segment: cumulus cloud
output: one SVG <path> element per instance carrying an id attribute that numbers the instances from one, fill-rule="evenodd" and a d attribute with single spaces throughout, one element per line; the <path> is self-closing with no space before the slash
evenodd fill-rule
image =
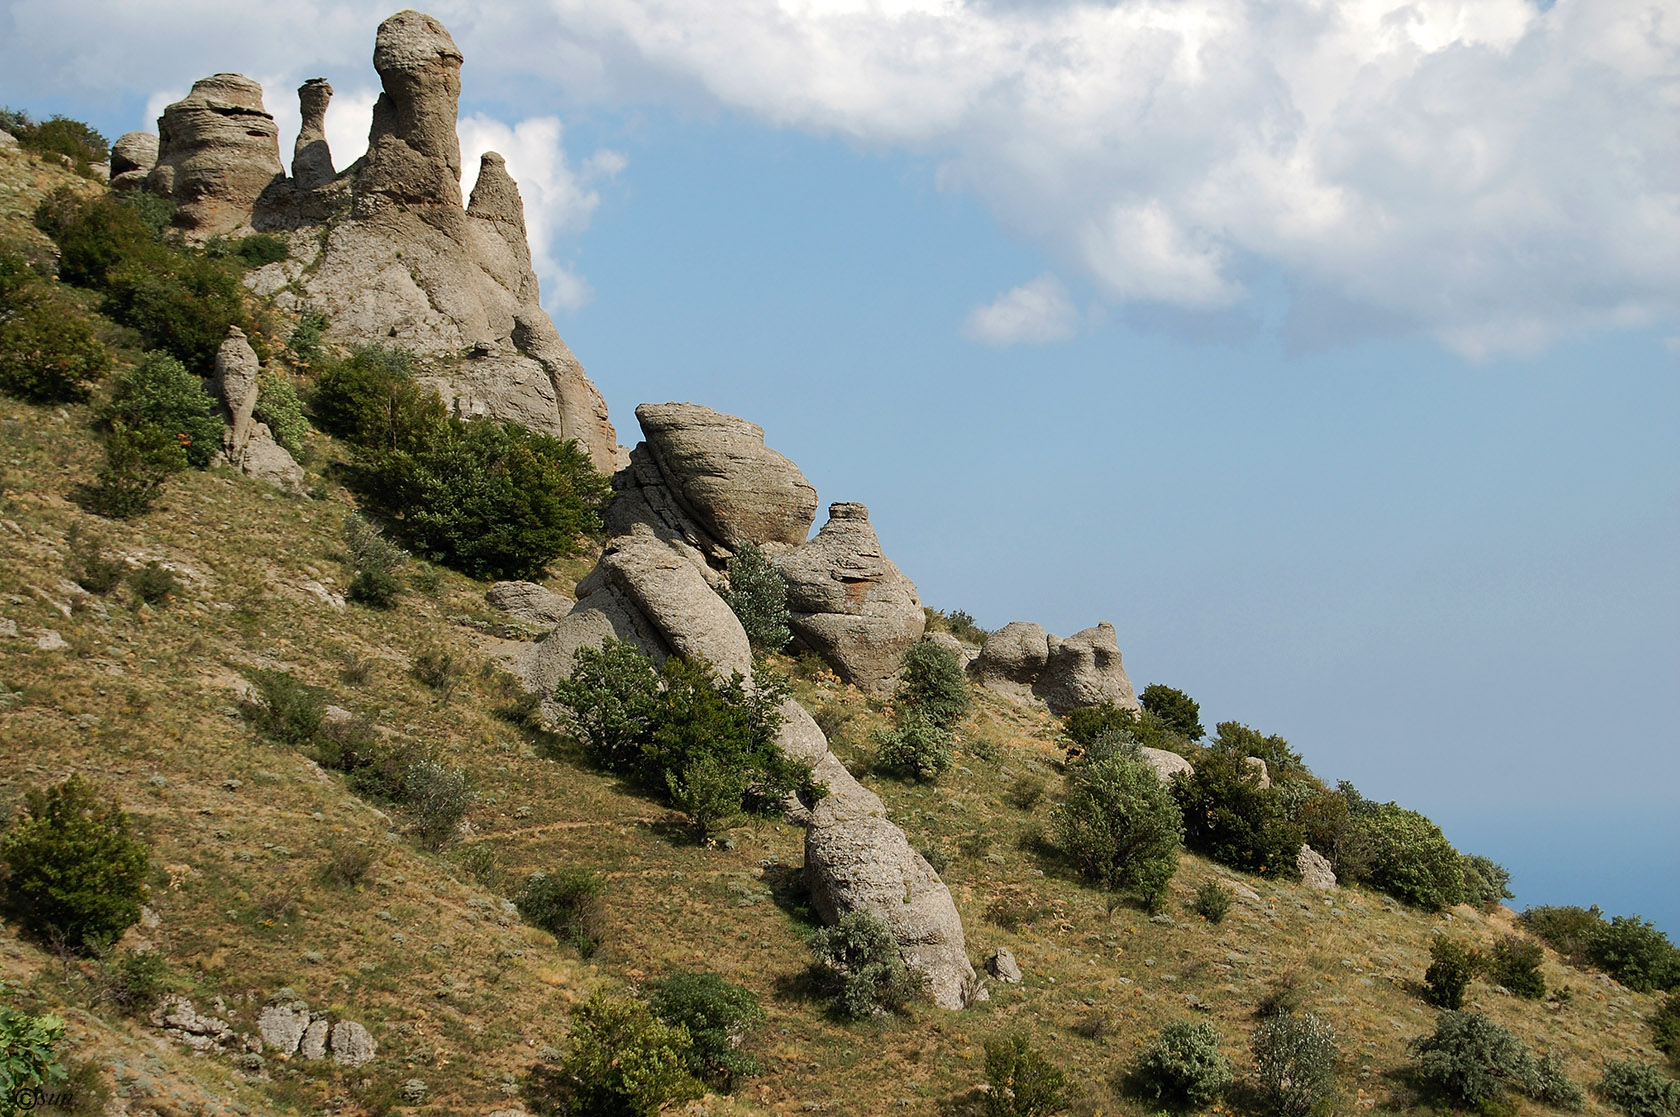
<path id="1" fill-rule="evenodd" d="M 1064 286 L 1055 276 L 1046 274 L 1004 293 L 991 303 L 971 310 L 964 324 L 964 336 L 987 345 L 1002 347 L 1020 343 L 1043 343 L 1065 340 L 1074 336 L 1079 326 L 1079 315 Z"/>

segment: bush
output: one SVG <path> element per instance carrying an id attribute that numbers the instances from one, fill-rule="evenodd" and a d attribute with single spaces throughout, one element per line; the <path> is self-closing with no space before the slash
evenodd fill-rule
<path id="1" fill-rule="evenodd" d="M 1488 977 L 1518 997 L 1535 1000 L 1543 999 L 1548 988 L 1539 967 L 1543 959 L 1543 950 L 1540 944 L 1517 935 L 1507 934 L 1497 939 L 1483 964 Z"/>
<path id="2" fill-rule="evenodd" d="M 0 1005 L 0 1095 L 17 1113 L 27 1109 L 21 1103 L 25 1097 L 32 1098 L 63 1083 L 69 1075 L 58 1058 L 56 1049 L 64 1034 L 66 1024 L 62 1018 L 51 1014 L 33 1016 L 7 1005 Z M 8 993 L 8 986 L 0 981 L 0 996 Z"/>
<path id="3" fill-rule="evenodd" d="M 300 682 L 284 671 L 273 669 L 253 669 L 246 674 L 258 692 L 258 701 L 245 704 L 245 713 L 262 733 L 284 744 L 300 747 L 310 744 L 321 730 L 327 704 L 325 690 Z"/>
<path id="4" fill-rule="evenodd" d="M 1274 780 L 1294 774 L 1306 774 L 1307 768 L 1299 754 L 1290 749 L 1286 740 L 1276 735 L 1267 735 L 1234 721 L 1218 723 L 1211 747 L 1239 755 L 1256 757 L 1266 762 L 1268 771 Z"/>
<path id="5" fill-rule="evenodd" d="M 571 675 L 558 683 L 553 698 L 571 711 L 570 726 L 596 764 L 609 771 L 630 775 L 643 763 L 644 743 L 650 740 L 660 707 L 660 675 L 655 665 L 632 644 L 608 638 L 599 648 L 581 647 L 575 652 Z"/>
<path id="6" fill-rule="evenodd" d="M 1533 1097 L 1544 1090 L 1537 1062 L 1514 1034 L 1480 1013 L 1465 1011 L 1444 1011 L 1438 1015 L 1435 1032 L 1413 1042 L 1411 1048 L 1419 1081 L 1452 1102 L 1472 1108 L 1498 1101 L 1510 1090 Z M 1549 1092 L 1557 1093 L 1554 1083 Z"/>
<path id="7" fill-rule="evenodd" d="M 1631 1060 L 1609 1062 L 1595 1090 L 1606 1102 L 1630 1117 L 1669 1117 L 1680 1112 L 1680 1083 L 1665 1077 L 1651 1064 Z"/>
<path id="8" fill-rule="evenodd" d="M 105 443 L 106 462 L 92 484 L 77 486 L 71 496 L 84 510 L 111 519 L 128 519 L 143 514 L 154 506 L 161 488 L 169 475 L 184 467 L 185 457 L 180 441 L 160 430 L 133 431 L 120 421 L 114 423 Z"/>
<path id="9" fill-rule="evenodd" d="M 1193 771 L 1175 774 L 1171 786 L 1182 812 L 1186 846 L 1223 864 L 1262 875 L 1290 878 L 1299 876 L 1296 859 L 1303 839 L 1302 829 L 1286 817 L 1276 796 L 1259 785 L 1257 773 L 1245 763 L 1243 754 L 1216 748 L 1200 755 Z"/>
<path id="10" fill-rule="evenodd" d="M 1528 1095 L 1543 1104 L 1562 1110 L 1577 1111 L 1583 1108 L 1585 1101 L 1585 1094 L 1578 1085 L 1566 1076 L 1560 1059 L 1547 1052 L 1536 1061 L 1534 1075 L 1527 1089 Z"/>
<path id="11" fill-rule="evenodd" d="M 0 391 L 36 403 L 74 402 L 87 399 L 93 385 L 108 372 L 112 359 L 78 307 L 36 276 L 21 256 L 0 248 Z"/>
<path id="12" fill-rule="evenodd" d="M 938 727 L 948 729 L 967 712 L 970 704 L 969 686 L 961 663 L 950 650 L 936 643 L 919 642 L 909 648 L 902 659 L 903 673 L 897 696 L 900 703 L 920 714 L 925 720 Z"/>
<path id="13" fill-rule="evenodd" d="M 979 626 L 975 618 L 970 614 L 962 610 L 941 611 L 928 607 L 924 607 L 926 630 L 934 632 L 941 631 L 946 632 L 965 642 L 976 645 L 983 645 L 988 635 L 988 631 Z"/>
<path id="14" fill-rule="evenodd" d="M 1588 962 L 1591 944 L 1603 926 L 1602 913 L 1596 905 L 1589 909 L 1569 905 L 1529 907 L 1522 913 L 1521 920 L 1528 930 L 1549 944 L 1563 956 L 1578 963 Z"/>
<path id="15" fill-rule="evenodd" d="M 758 1073 L 757 1060 L 740 1049 L 745 1036 L 765 1021 L 765 1012 L 750 990 L 729 983 L 714 973 L 679 970 L 653 985 L 650 1006 L 655 1016 L 667 1025 L 684 1028 L 692 1040 L 686 1064 L 690 1073 L 724 1092 L 731 1092 L 737 1080 Z"/>
<path id="16" fill-rule="evenodd" d="M 417 681 L 440 694 L 444 700 L 448 699 L 455 687 L 467 673 L 466 665 L 450 647 L 438 644 L 432 644 L 420 650 L 415 656 L 410 669 L 411 676 Z"/>
<path id="17" fill-rule="evenodd" d="M 1066 1111 L 1065 1075 L 1033 1047 L 1023 1033 L 1011 1033 L 986 1040 L 984 1044 L 986 1072 L 990 1088 L 986 1101 L 986 1117 L 1046 1117 Z"/>
<path id="18" fill-rule="evenodd" d="M 549 873 L 537 872 L 527 877 L 514 902 L 525 921 L 549 932 L 559 941 L 573 946 L 586 959 L 594 954 L 600 942 L 600 927 L 603 916 L 602 896 L 605 890 L 605 880 L 595 872 L 579 867 L 567 866 Z"/>
<path id="19" fill-rule="evenodd" d="M 36 122 L 25 113 L 7 109 L 0 111 L 0 128 L 12 134 L 24 150 L 44 155 L 61 155 L 69 159 L 80 174 L 89 175 L 91 164 L 106 162 L 111 142 L 86 123 L 56 114 L 45 121 Z"/>
<path id="20" fill-rule="evenodd" d="M 298 323 L 289 336 L 287 344 L 297 359 L 306 365 L 313 365 L 324 354 L 323 339 L 329 323 L 325 315 L 317 311 L 306 309 L 300 313 Z"/>
<path id="21" fill-rule="evenodd" d="M 128 569 L 128 564 L 120 558 L 111 556 L 106 550 L 107 542 L 103 537 L 82 532 L 79 524 L 72 524 L 66 536 L 67 547 L 66 574 L 86 591 L 100 595 L 108 594 L 119 585 Z"/>
<path id="22" fill-rule="evenodd" d="M 143 211 L 119 201 L 113 194 L 90 198 L 63 186 L 42 200 L 34 214 L 35 225 L 55 242 L 59 249 L 58 275 L 66 283 L 103 290 L 111 272 L 130 260 L 162 260 L 170 251 L 159 242 L 158 231 L 148 223 Z"/>
<path id="23" fill-rule="evenodd" d="M 213 399 L 204 391 L 198 378 L 167 353 L 156 351 L 147 353 L 138 364 L 116 377 L 113 394 L 103 413 L 107 423 L 119 424 L 162 449 L 153 449 L 149 459 L 159 467 L 173 471 L 190 466 L 205 468 L 221 448 L 223 424 Z"/>
<path id="24" fill-rule="evenodd" d="M 1659 1006 L 1649 1019 L 1653 1036 L 1652 1041 L 1654 1046 L 1675 1061 L 1680 1061 L 1680 991 L 1669 995 Z"/>
<path id="25" fill-rule="evenodd" d="M 165 604 L 180 588 L 180 584 L 174 573 L 155 559 L 129 574 L 128 581 L 131 590 L 140 602 L 155 606 Z"/>
<path id="26" fill-rule="evenodd" d="M 668 1105 L 698 1099 L 705 1091 L 686 1068 L 692 1043 L 684 1027 L 662 1023 L 638 1000 L 610 997 L 599 990 L 573 1014 L 571 1046 L 558 1065 L 533 1067 L 526 1084 L 526 1098 L 539 1114 L 590 1114 L 653 1117 Z"/>
<path id="27" fill-rule="evenodd" d="M 404 802 L 415 817 L 414 830 L 423 845 L 434 850 L 441 848 L 458 835 L 461 823 L 473 804 L 476 797 L 469 780 L 461 769 L 449 767 L 437 761 L 428 759 L 415 762 L 406 775 Z"/>
<path id="28" fill-rule="evenodd" d="M 1095 706 L 1075 708 L 1063 716 L 1064 729 L 1076 746 L 1087 747 L 1100 736 L 1109 733 L 1121 733 L 1151 747 L 1158 745 L 1162 730 L 1152 718 L 1140 717 L 1137 712 L 1127 708 L 1118 707 L 1110 701 Z"/>
<path id="29" fill-rule="evenodd" d="M 1665 991 L 1680 986 L 1680 953 L 1663 932 L 1646 920 L 1635 916 L 1614 916 L 1609 924 L 1600 923 L 1589 940 L 1587 954 L 1590 961 L 1632 990 L 1638 992 Z"/>
<path id="30" fill-rule="evenodd" d="M 1140 696 L 1140 704 L 1160 725 L 1190 741 L 1195 741 L 1204 736 L 1205 731 L 1199 720 L 1199 705 L 1184 692 L 1161 684 L 1149 684 Z"/>
<path id="31" fill-rule="evenodd" d="M 1307 796 L 1294 807 L 1293 818 L 1302 828 L 1305 841 L 1330 862 L 1339 880 L 1345 883 L 1362 882 L 1368 879 L 1371 860 L 1370 844 L 1360 826 L 1361 815 L 1355 813 L 1348 791 L 1363 805 L 1364 801 L 1345 781 L 1337 790 L 1321 789 Z"/>
<path id="32" fill-rule="evenodd" d="M 1272 1015 L 1257 1027 L 1251 1041 L 1251 1046 L 1257 1081 L 1271 1112 L 1286 1117 L 1300 1117 L 1327 1108 L 1333 1093 L 1333 1084 L 1339 1050 L 1334 1029 L 1311 1013 L 1295 1014 Z"/>
<path id="33" fill-rule="evenodd" d="M 697 840 L 703 844 L 740 815 L 744 798 L 748 792 L 747 773 L 729 768 L 708 752 L 689 759 L 679 771 L 668 771 L 666 775 L 668 799 L 672 806 L 689 817 L 695 829 Z"/>
<path id="34" fill-rule="evenodd" d="M 342 533 L 354 572 L 345 596 L 351 601 L 376 609 L 392 609 L 400 595 L 401 585 L 397 575 L 408 559 L 407 552 L 388 541 L 379 528 L 357 513 L 350 513 L 345 516 Z"/>
<path id="35" fill-rule="evenodd" d="M 1053 815 L 1058 846 L 1084 876 L 1107 889 L 1131 892 L 1141 897 L 1152 909 L 1158 906 L 1176 869 L 1182 836 L 1182 820 L 1177 804 L 1147 763 L 1116 755 L 1094 764 L 1078 766 L 1070 773 L 1066 798 Z"/>
<path id="36" fill-rule="evenodd" d="M 790 619 L 785 578 L 765 557 L 756 543 L 744 543 L 727 564 L 728 585 L 723 594 L 724 599 L 741 623 L 754 650 L 780 652 L 791 640 Z"/>
<path id="37" fill-rule="evenodd" d="M 115 959 L 103 965 L 100 995 L 127 1016 L 144 1016 L 156 1005 L 168 988 L 168 967 L 163 957 L 154 951 L 123 950 Z"/>
<path id="38" fill-rule="evenodd" d="M 1464 901 L 1483 911 L 1492 911 L 1502 900 L 1512 898 L 1513 894 L 1509 889 L 1510 873 L 1502 866 L 1483 856 L 1477 855 L 1464 855 L 1461 859 L 1461 866 L 1464 878 Z"/>
<path id="39" fill-rule="evenodd" d="M 286 238 L 275 234 L 259 233 L 242 238 L 233 248 L 231 254 L 243 262 L 247 267 L 258 268 L 287 259 L 289 254 Z"/>
<path id="40" fill-rule="evenodd" d="M 875 768 L 908 779 L 931 782 L 952 766 L 951 735 L 948 730 L 926 719 L 913 707 L 901 713 L 899 725 L 892 729 L 878 730 L 871 734 L 871 741 L 875 746 Z"/>
<path id="41" fill-rule="evenodd" d="M 1156 1039 L 1139 1055 L 1127 1074 L 1127 1087 L 1135 1095 L 1171 1105 L 1201 1107 L 1209 1104 L 1220 1096 L 1233 1080 L 1229 1062 L 1219 1050 L 1219 1036 L 1211 1024 L 1179 1022 L 1163 1028 Z"/>
<path id="42" fill-rule="evenodd" d="M 133 834 L 132 822 L 114 797 L 105 795 L 76 774 L 63 783 L 27 793 L 23 807 L 0 840 L 0 860 L 6 867 L 4 906 L 9 917 L 26 932 L 48 943 L 59 943 L 76 952 L 91 953 L 113 941 L 140 918 L 140 903 L 145 897 L 149 846 Z"/>
<path id="43" fill-rule="evenodd" d="M 1200 886 L 1192 904 L 1192 909 L 1211 923 L 1219 924 L 1230 910 L 1231 901 L 1229 892 L 1215 880 L 1209 879 Z"/>
<path id="44" fill-rule="evenodd" d="M 815 982 L 833 997 L 832 1009 L 843 1018 L 864 1019 L 891 1011 L 903 1011 L 910 1001 L 924 994 L 927 976 L 906 968 L 891 931 L 879 917 L 862 909 L 845 915 L 835 925 L 815 931 L 809 939 Z"/>
<path id="45" fill-rule="evenodd" d="M 305 447 L 305 439 L 311 427 L 304 413 L 303 403 L 291 381 L 275 374 L 265 372 L 259 375 L 258 396 L 253 413 L 254 418 L 268 426 L 276 442 L 297 458 L 302 458 Z"/>
<path id="46" fill-rule="evenodd" d="M 366 450 L 411 450 L 432 441 L 438 431 L 448 425 L 449 413 L 441 397 L 423 388 L 414 377 L 415 358 L 405 351 L 379 346 L 368 346 L 355 349 L 348 359 L 329 363 L 319 371 L 311 401 L 316 421 L 323 430 Z M 307 315 L 299 330 L 313 322 Z"/>
<path id="47" fill-rule="evenodd" d="M 1422 815 L 1387 802 L 1357 820 L 1362 839 L 1368 846 L 1370 862 L 1367 879 L 1373 887 L 1403 901 L 1431 911 L 1446 909 L 1464 899 L 1464 879 L 1460 856 L 1435 824 Z"/>
<path id="48" fill-rule="evenodd" d="M 373 865 L 373 854 L 367 847 L 359 844 L 345 843 L 332 846 L 320 872 L 321 879 L 328 884 L 344 888 L 356 888 L 362 885 Z"/>
<path id="49" fill-rule="evenodd" d="M 1016 778 L 1004 794 L 1004 798 L 1007 803 L 1019 810 L 1030 811 L 1042 800 L 1046 787 L 1046 782 L 1043 777 L 1029 773 Z"/>
<path id="50" fill-rule="evenodd" d="M 1430 1003 L 1441 1008 L 1455 1010 L 1462 1007 L 1465 992 L 1474 977 L 1480 963 L 1480 956 L 1469 944 L 1445 935 L 1437 935 L 1432 942 L 1430 950 L 1431 962 L 1424 976 L 1424 997 Z"/>
<path id="51" fill-rule="evenodd" d="M 1286 970 L 1275 977 L 1269 984 L 1266 991 L 1256 1004 L 1255 1017 L 1262 1019 L 1301 1011 L 1306 1001 L 1306 989 L 1297 970 Z"/>

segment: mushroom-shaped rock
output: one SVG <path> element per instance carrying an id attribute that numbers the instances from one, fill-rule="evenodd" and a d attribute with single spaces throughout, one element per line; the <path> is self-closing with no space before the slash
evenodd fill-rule
<path id="1" fill-rule="evenodd" d="M 841 677 L 867 691 L 881 694 L 892 689 L 905 652 L 922 637 L 927 619 L 913 583 L 885 555 L 863 504 L 840 501 L 829 506 L 830 518 L 812 541 L 796 549 L 769 556 L 787 582 L 790 627 L 798 641 L 822 657 Z"/>
<path id="2" fill-rule="evenodd" d="M 292 162 L 292 175 L 295 185 L 302 190 L 314 190 L 331 182 L 336 177 L 324 128 L 324 116 L 333 93 L 331 85 L 323 78 L 310 78 L 298 90 L 301 124 L 294 146 Z"/>
<path id="3" fill-rule="evenodd" d="M 377 32 L 373 61 L 384 88 L 375 105 L 366 160 L 359 181 L 358 208 L 365 198 L 383 199 L 406 205 L 461 205 L 461 159 L 456 126 L 463 56 L 446 29 L 432 16 L 407 9 L 383 21 Z"/>
<path id="4" fill-rule="evenodd" d="M 978 654 L 970 663 L 969 669 L 979 683 L 989 689 L 1018 701 L 1030 700 L 1032 686 L 1048 662 L 1048 635 L 1042 626 L 1032 622 L 1014 621 L 989 635 Z"/>
<path id="5" fill-rule="evenodd" d="M 127 191 L 142 188 L 151 169 L 158 163 L 159 141 L 156 135 L 141 130 L 123 134 L 112 146 L 109 159 L 111 176 L 110 185 L 116 191 Z"/>
<path id="6" fill-rule="evenodd" d="M 806 876 L 815 910 L 829 924 L 851 911 L 866 910 L 881 918 L 895 937 L 907 966 L 928 976 L 930 997 L 943 1008 L 965 1008 L 976 988 L 976 977 L 966 954 L 964 931 L 950 892 L 924 858 L 912 848 L 901 830 L 885 818 L 879 799 L 843 773 L 826 768 L 830 794 L 813 807 L 805 839 Z M 823 779 L 824 765 L 813 774 Z"/>
<path id="7" fill-rule="evenodd" d="M 159 121 L 157 162 L 146 177 L 147 188 L 176 202 L 175 223 L 197 238 L 226 233 L 250 225 L 258 196 L 286 173 L 279 157 L 277 126 L 263 104 L 261 84 L 241 75 L 223 73 L 196 82 L 187 98 L 166 107 Z"/>
<path id="8" fill-rule="evenodd" d="M 1077 708 L 1112 703 L 1118 707 L 1136 710 L 1141 708 L 1124 669 L 1114 627 L 1106 621 L 1065 638 L 1048 637 L 1047 642 L 1047 661 L 1034 686 L 1034 692 L 1045 700 L 1052 713 L 1060 715 Z"/>
<path id="9" fill-rule="evenodd" d="M 698 524 L 729 549 L 748 543 L 804 544 L 815 515 L 817 491 L 789 459 L 764 445 L 764 429 L 743 419 L 690 403 L 643 404 L 635 410 L 653 460 L 675 497 Z"/>

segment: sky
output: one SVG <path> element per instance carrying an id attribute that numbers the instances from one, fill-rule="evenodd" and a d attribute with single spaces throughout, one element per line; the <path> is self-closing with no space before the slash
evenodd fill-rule
<path id="1" fill-rule="evenodd" d="M 1680 936 L 1680 522 L 1680 0 L 587 0 L 434 4 L 465 55 L 460 129 L 469 190 L 478 152 L 499 149 L 522 188 L 545 305 L 607 399 L 623 441 L 634 442 L 637 402 L 688 399 L 753 419 L 830 500 L 863 500 L 886 548 L 933 607 L 968 610 L 986 627 L 1033 619 L 1058 634 L 1113 621 L 1133 684 L 1169 683 L 1201 701 L 1205 725 L 1232 719 L 1287 738 L 1319 776 L 1429 814 L 1458 846 L 1510 868 L 1517 905 L 1576 902 L 1644 916 Z M 0 104 L 85 119 L 110 136 L 145 127 L 200 76 L 234 70 L 262 80 L 289 155 L 302 79 L 325 75 L 337 89 L 326 127 L 338 167 L 361 153 L 377 84 L 370 53 L 384 4 L 262 1 L 0 0 Z"/>

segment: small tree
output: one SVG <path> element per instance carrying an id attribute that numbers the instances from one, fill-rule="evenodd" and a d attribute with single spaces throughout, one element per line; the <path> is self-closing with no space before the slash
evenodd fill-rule
<path id="1" fill-rule="evenodd" d="M 813 975 L 819 985 L 831 993 L 834 1012 L 846 1018 L 864 1019 L 891 1011 L 903 1011 L 910 1001 L 922 995 L 926 987 L 926 975 L 907 969 L 890 930 L 881 918 L 862 908 L 842 916 L 835 925 L 815 931 L 808 942 L 813 956 Z"/>
<path id="2" fill-rule="evenodd" d="M 749 542 L 741 546 L 727 564 L 728 584 L 723 597 L 740 621 L 754 650 L 780 652 L 791 640 L 790 619 L 785 578 L 766 558 L 757 544 Z"/>
<path id="3" fill-rule="evenodd" d="M 659 711 L 660 675 L 651 661 L 632 644 L 608 638 L 599 648 L 581 647 L 574 653 L 572 672 L 556 686 L 554 699 L 571 711 L 571 727 L 596 763 L 608 770 L 629 775 L 642 763 L 644 741 L 650 736 Z"/>
<path id="4" fill-rule="evenodd" d="M 1663 932 L 1650 922 L 1635 916 L 1614 916 L 1608 924 L 1599 923 L 1588 940 L 1587 954 L 1591 961 L 1629 988 L 1637 992 L 1664 991 L 1680 986 L 1680 953 Z"/>
<path id="5" fill-rule="evenodd" d="M 876 748 L 875 765 L 880 770 L 908 779 L 931 782 L 951 767 L 952 761 L 950 731 L 923 717 L 915 708 L 902 712 L 898 727 L 874 731 L 870 738 Z"/>
<path id="6" fill-rule="evenodd" d="M 1256 757 L 1265 761 L 1269 772 L 1275 778 L 1294 773 L 1305 773 L 1306 767 L 1301 757 L 1290 748 L 1286 740 L 1277 735 L 1267 735 L 1234 721 L 1218 723 L 1212 747 L 1244 757 Z"/>
<path id="7" fill-rule="evenodd" d="M 986 1117 L 1046 1117 L 1066 1111 L 1065 1076 L 1055 1065 L 1033 1048 L 1025 1035 L 1017 1032 L 987 1039 L 984 1044 L 985 1064 L 990 1089 L 986 1101 Z"/>
<path id="8" fill-rule="evenodd" d="M 1651 1026 L 1653 1045 L 1676 1062 L 1680 1062 L 1680 992 L 1669 994 L 1648 1020 Z"/>
<path id="9" fill-rule="evenodd" d="M 727 767 L 712 754 L 700 754 L 687 761 L 680 772 L 669 771 L 665 773 L 669 798 L 672 805 L 692 820 L 698 841 L 706 843 L 718 829 L 740 815 L 742 803 L 748 788 L 748 773 Z"/>
<path id="10" fill-rule="evenodd" d="M 1319 1110 L 1331 1097 L 1339 1050 L 1334 1029 L 1311 1013 L 1284 1013 L 1267 1018 L 1256 1028 L 1251 1043 L 1257 1081 L 1273 1112 L 1283 1117 L 1299 1117 Z"/>
<path id="11" fill-rule="evenodd" d="M 349 600 L 377 609 L 388 609 L 394 606 L 401 592 L 401 584 L 397 576 L 409 557 L 405 551 L 389 541 L 378 527 L 359 514 L 352 512 L 345 516 L 342 533 L 355 572 L 346 593 Z"/>
<path id="12" fill-rule="evenodd" d="M 527 1080 L 526 1096 L 538 1114 L 591 1114 L 653 1117 L 668 1105 L 696 1099 L 704 1093 L 702 1085 L 686 1068 L 691 1050 L 691 1039 L 683 1025 L 668 1025 L 655 1018 L 647 1006 L 630 998 L 612 997 L 599 990 L 573 1014 L 571 1047 L 557 1065 L 534 1067 Z"/>
<path id="13" fill-rule="evenodd" d="M 1445 935 L 1438 935 L 1431 943 L 1431 963 L 1424 976 L 1425 999 L 1437 1007 L 1454 1010 L 1462 1007 L 1465 992 L 1473 978 L 1480 963 L 1479 954 L 1468 944 Z"/>
<path id="14" fill-rule="evenodd" d="M 458 835 L 461 823 L 470 809 L 476 797 L 468 778 L 462 769 L 448 766 L 432 759 L 422 759 L 411 765 L 405 777 L 405 803 L 414 817 L 414 831 L 423 845 L 434 850 L 442 848 Z"/>
<path id="15" fill-rule="evenodd" d="M 0 840 L 0 860 L 7 866 L 5 905 L 8 915 L 30 934 L 48 942 L 61 942 L 76 952 L 91 953 L 113 941 L 140 918 L 150 846 L 134 835 L 131 821 L 114 796 L 107 796 L 76 774 L 61 784 L 27 793 L 23 810 Z"/>
<path id="16" fill-rule="evenodd" d="M 748 989 L 729 983 L 715 973 L 680 970 L 653 985 L 650 1007 L 656 1016 L 667 1025 L 685 1027 L 692 1041 L 686 1066 L 694 1076 L 728 1093 L 737 1080 L 758 1073 L 757 1060 L 740 1049 L 746 1036 L 765 1021 L 765 1011 Z"/>
<path id="17" fill-rule="evenodd" d="M 1204 736 L 1205 731 L 1199 719 L 1199 704 L 1182 691 L 1162 684 L 1149 684 L 1140 695 L 1140 703 L 1143 709 L 1155 718 L 1164 728 L 1181 736 L 1190 741 L 1196 741 Z"/>
<path id="18" fill-rule="evenodd" d="M 1303 838 L 1301 828 L 1288 819 L 1277 796 L 1259 784 L 1256 771 L 1245 763 L 1244 753 L 1217 748 L 1201 754 L 1193 771 L 1177 773 L 1172 780 L 1172 792 L 1182 811 L 1186 846 L 1228 866 L 1263 875 L 1290 878 L 1300 875 L 1295 861 Z"/>
<path id="19" fill-rule="evenodd" d="M 1446 909 L 1464 899 L 1464 881 L 1461 857 L 1434 823 L 1422 815 L 1387 802 L 1358 818 L 1362 839 L 1368 845 L 1370 860 L 1368 879 L 1373 886 L 1400 900 L 1431 911 Z"/>
<path id="20" fill-rule="evenodd" d="M 1127 1084 L 1131 1092 L 1154 1101 L 1196 1107 L 1206 1106 L 1220 1096 L 1233 1080 L 1229 1062 L 1220 1051 L 1218 1034 L 1210 1023 L 1176 1022 L 1162 1029 L 1155 1041 L 1142 1051 L 1127 1073 Z"/>
<path id="21" fill-rule="evenodd" d="M 16 254 L 0 248 L 0 391 L 34 402 L 46 403 L 86 400 L 94 383 L 110 369 L 110 355 L 74 304 L 37 276 L 24 259 Z"/>
<path id="22" fill-rule="evenodd" d="M 596 872 L 576 866 L 566 866 L 549 873 L 537 872 L 527 877 L 514 902 L 523 918 L 532 925 L 548 931 L 561 942 L 570 944 L 585 958 L 590 957 L 598 946 L 605 881 Z"/>
<path id="23" fill-rule="evenodd" d="M 1483 965 L 1490 978 L 1516 996 L 1537 1001 L 1545 996 L 1547 986 L 1540 968 L 1543 958 L 1543 950 L 1539 943 L 1517 935 L 1507 934 L 1496 940 Z"/>
<path id="24" fill-rule="evenodd" d="M 1512 898 L 1513 894 L 1509 888 L 1510 872 L 1484 855 L 1465 855 L 1460 859 L 1465 885 L 1464 901 L 1484 911 L 1492 911 L 1502 900 Z"/>
<path id="25" fill-rule="evenodd" d="M 1118 754 L 1089 765 L 1080 765 L 1070 773 L 1067 797 L 1056 810 L 1053 823 L 1059 847 L 1084 876 L 1105 888 L 1136 893 L 1152 908 L 1158 906 L 1177 867 L 1182 838 L 1182 820 L 1177 804 L 1147 763 Z"/>
<path id="26" fill-rule="evenodd" d="M 178 450 L 161 452 L 155 456 L 156 464 L 173 468 L 206 467 L 220 449 L 223 425 L 211 397 L 204 391 L 200 382 L 179 360 L 160 350 L 147 353 L 136 365 L 118 375 L 104 417 L 109 424 L 120 424 L 141 435 L 157 437 L 164 448 L 173 444 Z"/>
<path id="27" fill-rule="evenodd" d="M 1516 1036 L 1481 1013 L 1465 1011 L 1444 1011 L 1438 1015 L 1435 1032 L 1411 1043 L 1418 1079 L 1447 1099 L 1461 1105 L 1473 1108 L 1498 1100 L 1511 1090 L 1532 1096 L 1541 1086 L 1537 1063 Z"/>
<path id="28" fill-rule="evenodd" d="M 904 655 L 902 677 L 897 697 L 903 705 L 912 708 L 933 725 L 948 729 L 967 712 L 970 704 L 969 686 L 961 664 L 953 652 L 940 644 L 924 641 L 911 646 Z"/>

